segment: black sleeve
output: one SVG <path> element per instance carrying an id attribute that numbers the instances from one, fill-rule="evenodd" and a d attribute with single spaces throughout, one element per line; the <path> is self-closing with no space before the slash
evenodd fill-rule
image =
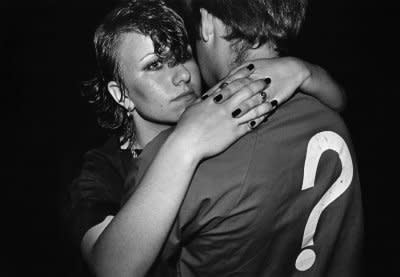
<path id="1" fill-rule="evenodd" d="M 124 177 L 120 175 L 120 170 L 116 168 L 112 158 L 105 153 L 100 151 L 95 150 L 88 152 L 85 156 L 83 166 L 79 175 L 71 184 L 69 193 L 70 195 L 69 220 L 73 239 L 79 246 L 85 233 L 92 227 L 102 222 L 107 216 L 116 214 L 119 210 L 123 188 Z"/>

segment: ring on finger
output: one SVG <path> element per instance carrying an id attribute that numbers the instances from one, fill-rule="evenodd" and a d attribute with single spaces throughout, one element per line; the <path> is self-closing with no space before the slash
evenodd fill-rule
<path id="1" fill-rule="evenodd" d="M 263 91 L 259 92 L 259 93 L 261 97 L 262 103 L 266 102 L 267 96 L 267 94 Z"/>
<path id="2" fill-rule="evenodd" d="M 219 89 L 222 89 L 226 87 L 227 85 L 228 87 L 228 83 L 224 82 L 220 84 Z"/>

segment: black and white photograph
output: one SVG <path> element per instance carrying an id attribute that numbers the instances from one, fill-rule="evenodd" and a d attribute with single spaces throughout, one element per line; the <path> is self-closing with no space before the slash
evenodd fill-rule
<path id="1" fill-rule="evenodd" d="M 6 189 L 2 224 L 4 244 L 2 276 L 113 277 L 123 276 L 320 277 L 399 276 L 398 185 L 397 140 L 397 96 L 396 27 L 397 11 L 386 2 L 301 0 L 107 0 L 101 1 L 23 0 L 2 3 L 2 79 L 5 149 L 4 185 Z"/>

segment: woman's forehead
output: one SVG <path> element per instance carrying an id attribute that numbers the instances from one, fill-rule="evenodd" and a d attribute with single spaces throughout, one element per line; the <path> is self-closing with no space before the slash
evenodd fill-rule
<path id="1" fill-rule="evenodd" d="M 140 34 L 136 32 L 131 32 L 122 35 L 119 47 L 119 54 L 122 61 L 128 60 L 132 60 L 134 62 L 138 63 L 143 60 L 146 56 L 150 54 L 154 54 L 154 49 L 153 42 L 150 37 Z"/>

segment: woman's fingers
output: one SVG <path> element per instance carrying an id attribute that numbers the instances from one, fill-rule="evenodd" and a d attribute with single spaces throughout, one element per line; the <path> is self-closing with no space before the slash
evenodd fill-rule
<path id="1" fill-rule="evenodd" d="M 214 101 L 215 103 L 219 104 L 223 103 L 233 95 L 240 92 L 242 94 L 246 94 L 248 97 L 249 93 L 248 90 L 250 89 L 245 87 L 249 85 L 255 81 L 252 81 L 248 78 L 244 77 L 244 78 L 237 79 L 228 84 L 229 83 L 227 83 L 223 86 L 218 90 L 211 95 L 210 96 Z M 251 86 L 254 87 L 254 85 Z"/>
<path id="2" fill-rule="evenodd" d="M 269 85 L 270 80 L 268 78 L 264 80 L 260 80 L 252 81 L 240 87 L 236 88 L 235 92 L 230 91 L 232 90 L 221 91 L 221 95 L 227 94 L 226 98 L 228 98 L 227 101 L 227 105 L 229 105 L 232 107 L 237 107 L 243 102 L 251 98 L 255 95 L 260 93 L 260 92 L 265 90 Z M 264 98 L 266 99 L 267 95 L 265 93 Z"/>
<path id="3" fill-rule="evenodd" d="M 241 136 L 253 130 L 259 126 L 265 119 L 267 116 L 268 115 L 264 115 L 257 118 L 253 119 L 252 120 L 238 125 L 238 130 L 239 136 Z"/>
<path id="4" fill-rule="evenodd" d="M 247 78 L 254 72 L 255 68 L 253 64 L 250 64 L 246 66 L 236 70 L 236 71 L 218 83 L 210 89 L 205 93 L 202 96 L 204 99 L 212 95 L 215 95 L 234 81 L 240 79 Z"/>
<path id="5" fill-rule="evenodd" d="M 243 78 L 248 77 L 254 72 L 255 68 L 254 64 L 251 63 L 245 67 L 243 67 L 231 74 L 222 81 L 221 84 L 224 83 L 228 83 L 228 84 L 235 80 Z"/>
<path id="6" fill-rule="evenodd" d="M 252 109 L 265 102 L 266 102 L 267 97 L 266 92 L 262 91 L 255 94 L 251 97 L 242 102 L 236 107 L 232 113 L 233 117 L 237 118 L 241 117 Z M 269 106 L 271 106 L 271 110 L 273 109 L 272 105 Z"/>
<path id="7" fill-rule="evenodd" d="M 238 124 L 242 124 L 247 122 L 251 122 L 251 121 L 261 117 L 266 116 L 275 109 L 272 106 L 269 102 L 265 102 L 263 103 L 258 105 L 251 108 L 245 113 L 244 113 L 239 117 L 236 118 Z"/>
<path id="8" fill-rule="evenodd" d="M 263 115 L 263 116 L 256 118 L 248 122 L 241 124 L 247 126 L 247 128 L 251 131 L 258 127 L 262 122 L 266 119 L 267 115 Z"/>
<path id="9" fill-rule="evenodd" d="M 256 107 L 267 101 L 267 95 L 264 91 L 271 81 L 269 79 L 252 81 L 246 78 L 242 78 L 234 81 L 223 89 L 216 95 L 206 100 L 208 102 L 214 102 L 215 108 L 223 109 L 230 113 L 233 119 L 242 117 L 246 114 L 248 115 L 241 119 L 239 123 L 252 120 L 261 116 L 269 112 L 273 109 L 272 105 L 268 103 L 268 104 L 260 107 Z M 253 109 L 252 113 L 248 113 Z"/>

